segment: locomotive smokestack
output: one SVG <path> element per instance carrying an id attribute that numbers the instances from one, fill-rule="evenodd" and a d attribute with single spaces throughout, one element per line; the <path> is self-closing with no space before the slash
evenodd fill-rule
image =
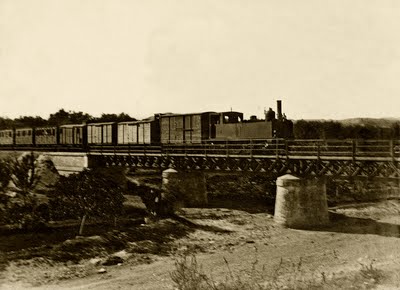
<path id="1" fill-rule="evenodd" d="M 282 120 L 282 102 L 281 100 L 277 100 L 277 118 L 278 120 Z"/>

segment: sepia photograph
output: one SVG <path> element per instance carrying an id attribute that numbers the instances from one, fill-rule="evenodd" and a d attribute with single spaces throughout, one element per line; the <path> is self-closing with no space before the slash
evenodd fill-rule
<path id="1" fill-rule="evenodd" d="M 0 0 L 0 290 L 38 289 L 49 290 L 76 289 L 191 290 L 400 289 L 400 57 L 400 1 L 393 0 L 88 0 Z"/>

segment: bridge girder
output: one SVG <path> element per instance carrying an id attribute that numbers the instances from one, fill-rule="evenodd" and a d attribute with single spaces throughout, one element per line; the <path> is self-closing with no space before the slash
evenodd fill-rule
<path id="1" fill-rule="evenodd" d="M 349 160 L 321 159 L 269 158 L 262 158 L 238 156 L 208 156 L 154 155 L 118 155 L 112 154 L 104 155 L 89 155 L 90 163 L 93 167 L 100 166 L 110 167 L 115 166 L 162 169 L 173 168 L 179 170 L 227 171 L 246 172 L 264 172 L 276 176 L 284 175 L 288 173 L 303 177 L 312 176 L 326 176 L 336 178 L 379 178 L 400 179 L 400 168 L 399 163 L 395 160 Z"/>

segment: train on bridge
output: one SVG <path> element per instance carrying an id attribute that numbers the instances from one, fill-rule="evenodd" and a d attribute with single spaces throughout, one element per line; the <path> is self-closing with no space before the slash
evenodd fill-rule
<path id="1" fill-rule="evenodd" d="M 138 121 L 97 123 L 75 124 L 68 124 L 52 127 L 30 128 L 11 128 L 4 130 L 0 130 L 0 146 L 16 148 L 21 147 L 40 147 L 57 146 L 83 148 L 88 146 L 151 145 L 178 144 L 200 144 L 208 142 L 245 141 L 257 139 L 288 138 L 293 138 L 293 122 L 287 119 L 282 112 L 282 102 L 277 100 L 277 114 L 270 108 L 265 112 L 265 119 L 259 119 L 255 116 L 251 116 L 249 120 L 244 120 L 243 113 L 234 111 L 220 112 L 206 112 L 183 114 L 156 114 L 149 118 Z"/>

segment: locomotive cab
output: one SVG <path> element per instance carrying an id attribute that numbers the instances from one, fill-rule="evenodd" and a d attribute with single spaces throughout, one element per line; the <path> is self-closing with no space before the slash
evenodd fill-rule
<path id="1" fill-rule="evenodd" d="M 281 101 L 277 101 L 277 107 L 278 111 L 276 119 L 275 117 L 275 113 L 270 107 L 268 111 L 265 111 L 265 120 L 260 120 L 253 116 L 248 120 L 243 120 L 243 113 L 237 112 L 221 112 L 219 122 L 215 124 L 216 130 L 216 140 L 249 140 L 260 139 L 283 138 L 291 138 L 293 135 L 293 123 L 287 119 L 282 112 L 282 106 Z"/>

